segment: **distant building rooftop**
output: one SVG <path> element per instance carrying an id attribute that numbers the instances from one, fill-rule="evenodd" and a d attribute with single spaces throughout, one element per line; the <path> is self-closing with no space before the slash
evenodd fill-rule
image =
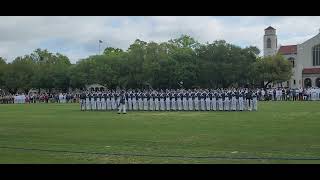
<path id="1" fill-rule="evenodd" d="M 281 46 L 278 51 L 278 53 L 282 54 L 283 55 L 293 54 L 297 54 L 297 45 L 288 45 L 286 46 Z"/>

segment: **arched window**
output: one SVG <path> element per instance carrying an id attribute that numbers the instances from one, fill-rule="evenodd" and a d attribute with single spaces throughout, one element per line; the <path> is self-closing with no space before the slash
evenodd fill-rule
<path id="1" fill-rule="evenodd" d="M 271 48 L 271 39 L 269 37 L 267 40 L 267 48 Z"/>
<path id="2" fill-rule="evenodd" d="M 317 78 L 315 82 L 316 86 L 320 88 L 320 78 Z"/>
<path id="3" fill-rule="evenodd" d="M 313 66 L 320 66 L 320 44 L 318 45 L 317 45 L 312 48 L 313 60 Z"/>
<path id="4" fill-rule="evenodd" d="M 292 57 L 288 58 L 288 59 L 291 63 L 292 64 L 292 68 L 296 67 L 295 66 L 295 59 Z"/>
<path id="5" fill-rule="evenodd" d="M 312 87 L 312 83 L 310 78 L 306 78 L 304 81 L 304 86 L 305 88 Z"/>

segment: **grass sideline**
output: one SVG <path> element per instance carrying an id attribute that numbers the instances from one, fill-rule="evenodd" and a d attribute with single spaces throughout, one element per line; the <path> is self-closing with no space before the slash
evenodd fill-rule
<path id="1" fill-rule="evenodd" d="M 316 163 L 320 163 L 320 102 L 259 102 L 259 112 L 129 112 L 125 115 L 120 115 L 115 112 L 80 112 L 78 104 L 50 104 L 0 105 L 0 163 Z"/>

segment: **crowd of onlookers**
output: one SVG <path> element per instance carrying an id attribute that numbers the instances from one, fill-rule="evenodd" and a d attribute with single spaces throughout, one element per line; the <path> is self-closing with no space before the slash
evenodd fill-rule
<path id="1" fill-rule="evenodd" d="M 76 93 L 74 92 L 72 93 L 31 93 L 27 94 L 21 93 L 14 94 L 6 93 L 0 93 L 0 104 L 14 104 L 37 103 L 79 103 L 81 91 Z M 256 89 L 258 101 L 313 101 L 320 100 L 320 88 L 295 89 L 285 88 L 271 88 L 267 89 Z"/>
<path id="2" fill-rule="evenodd" d="M 27 94 L 21 93 L 15 94 L 5 93 L 0 95 L 0 104 L 23 104 L 28 103 L 26 104 L 33 103 L 78 103 L 79 101 L 79 93 L 33 93 Z"/>
<path id="3" fill-rule="evenodd" d="M 259 89 L 258 92 L 258 100 L 263 101 L 263 100 L 266 101 L 272 100 L 273 101 L 311 101 L 320 100 L 320 88 L 293 89 L 285 88 L 273 88 L 269 89 Z"/>

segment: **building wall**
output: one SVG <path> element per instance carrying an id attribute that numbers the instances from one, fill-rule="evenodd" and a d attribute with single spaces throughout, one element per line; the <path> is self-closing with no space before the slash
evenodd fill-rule
<path id="1" fill-rule="evenodd" d="M 320 77 L 320 74 L 312 75 L 304 75 L 302 74 L 302 70 L 305 68 L 320 68 L 320 66 L 313 66 L 312 48 L 316 45 L 320 44 L 320 32 L 319 34 L 312 38 L 308 40 L 303 43 L 298 45 L 298 50 L 297 48 L 298 53 L 297 55 L 298 63 L 299 65 L 297 71 L 297 75 L 299 72 L 299 78 L 302 82 L 302 88 L 303 86 L 303 82 L 305 78 L 310 77 L 312 78 L 310 78 L 312 81 L 312 86 L 315 87 L 316 87 L 315 83 L 315 79 L 318 77 Z"/>

